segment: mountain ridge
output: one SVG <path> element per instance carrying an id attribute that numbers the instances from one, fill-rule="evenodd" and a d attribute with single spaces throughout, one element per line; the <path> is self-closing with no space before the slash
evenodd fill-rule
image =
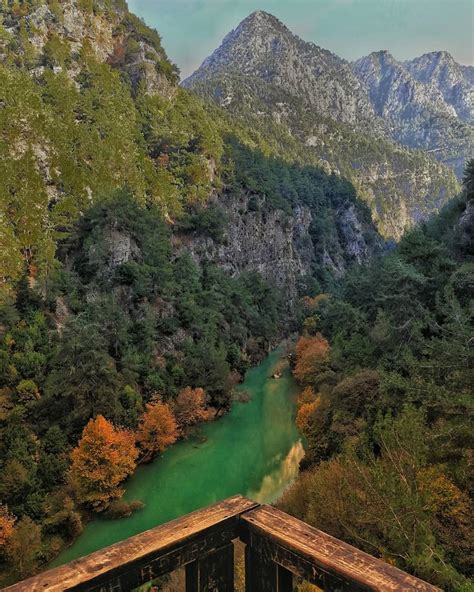
<path id="1" fill-rule="evenodd" d="M 213 101 L 245 121 L 249 117 L 257 127 L 279 125 L 301 142 L 310 156 L 327 170 L 344 174 L 354 182 L 363 198 L 370 206 L 378 227 L 385 236 L 398 239 L 409 226 L 436 211 L 447 197 L 456 191 L 456 183 L 450 171 L 427 154 L 405 148 L 392 138 L 397 135 L 418 150 L 423 140 L 413 141 L 411 128 L 405 120 L 387 116 L 367 89 L 367 81 L 355 71 L 354 65 L 312 43 L 304 42 L 275 17 L 266 12 L 255 12 L 245 19 L 225 37 L 222 43 L 193 74 L 181 83 L 208 101 Z M 463 124 L 456 120 L 451 133 L 450 150 L 442 155 L 457 161 L 458 170 L 463 156 L 458 157 L 466 143 Z M 431 92 L 441 105 L 434 115 L 444 124 L 452 112 L 445 104 L 439 90 L 432 88 Z M 419 95 L 422 87 L 397 63 Z M 443 135 L 438 127 L 429 132 L 436 143 Z M 407 107 L 408 121 L 416 119 Z M 410 172 L 418 168 L 418 172 L 409 180 Z M 425 138 L 426 128 L 417 134 Z M 362 142 L 364 151 L 359 150 Z"/>

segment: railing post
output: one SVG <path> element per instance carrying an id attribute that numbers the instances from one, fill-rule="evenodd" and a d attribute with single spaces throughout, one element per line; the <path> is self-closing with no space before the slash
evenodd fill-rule
<path id="1" fill-rule="evenodd" d="M 234 592 L 234 545 L 230 543 L 187 565 L 186 566 L 186 592 Z"/>
<path id="2" fill-rule="evenodd" d="M 247 544 L 245 551 L 245 572 L 246 592 L 292 592 L 293 588 L 293 578 L 292 573 L 274 562 L 263 554 Z"/>

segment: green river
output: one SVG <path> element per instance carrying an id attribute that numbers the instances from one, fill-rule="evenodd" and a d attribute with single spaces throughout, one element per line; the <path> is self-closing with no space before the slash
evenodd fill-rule
<path id="1" fill-rule="evenodd" d="M 260 502 L 273 502 L 297 475 L 298 465 L 303 455 L 303 446 L 294 424 L 296 387 L 287 367 L 279 380 L 270 377 L 280 360 L 281 351 L 276 349 L 258 366 L 248 371 L 244 382 L 239 388 L 247 392 L 251 397 L 249 402 L 235 402 L 231 411 L 219 420 L 200 426 L 196 435 L 173 446 L 160 458 L 149 464 L 140 467 L 126 485 L 125 500 L 141 500 L 146 506 L 129 517 L 115 520 L 97 519 L 88 524 L 78 539 L 53 562 L 53 566 L 60 565 L 180 516 L 235 494 L 240 493 Z"/>

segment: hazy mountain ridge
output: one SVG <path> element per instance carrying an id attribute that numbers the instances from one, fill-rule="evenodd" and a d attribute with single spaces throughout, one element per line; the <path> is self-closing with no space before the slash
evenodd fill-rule
<path id="1" fill-rule="evenodd" d="M 403 63 L 405 67 L 417 81 L 433 86 L 439 90 L 447 104 L 453 107 L 457 116 L 463 121 L 472 124 L 474 105 L 474 67 L 461 65 L 446 51 L 428 53 Z"/>
<path id="2" fill-rule="evenodd" d="M 411 148 L 423 149 L 431 153 L 439 160 L 452 166 L 460 177 L 466 159 L 470 156 L 473 134 L 472 128 L 467 124 L 471 119 L 470 105 L 474 96 L 472 86 L 466 79 L 459 65 L 445 52 L 431 53 L 406 63 L 398 62 L 388 51 L 379 51 L 362 58 L 353 63 L 353 70 L 366 90 L 376 113 L 388 123 L 390 136 L 397 141 Z"/>

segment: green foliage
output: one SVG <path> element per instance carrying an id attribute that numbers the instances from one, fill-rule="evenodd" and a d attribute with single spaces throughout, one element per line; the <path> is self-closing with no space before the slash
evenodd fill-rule
<path id="1" fill-rule="evenodd" d="M 468 496 L 460 490 L 446 474 L 443 466 L 429 464 L 429 447 L 434 445 L 435 440 L 426 425 L 423 413 L 411 407 L 405 407 L 396 419 L 388 415 L 374 424 L 374 441 L 377 446 L 377 454 L 368 451 L 358 457 L 352 451 L 320 464 L 314 471 L 304 474 L 284 496 L 281 502 L 282 507 L 315 526 L 349 542 L 447 590 L 458 590 L 469 582 L 455 568 L 468 568 L 468 558 L 464 555 L 470 548 L 469 516 L 472 511 Z"/>
<path id="2" fill-rule="evenodd" d="M 468 517 L 472 510 L 469 504 L 472 487 L 467 468 L 472 448 L 472 430 L 474 411 L 472 403 L 472 255 L 468 249 L 459 250 L 459 237 L 465 235 L 465 219 L 469 217 L 468 190 L 446 208 L 437 219 L 408 233 L 391 253 L 347 274 L 332 297 L 321 300 L 317 307 L 316 328 L 330 340 L 332 377 L 314 382 L 319 392 L 304 425 L 307 452 L 304 464 L 307 471 L 284 501 L 284 506 L 320 528 L 349 541 L 449 590 L 461 589 L 472 569 L 472 533 Z M 331 508 L 331 517 L 325 508 Z"/>
<path id="3" fill-rule="evenodd" d="M 84 46 L 77 79 L 73 81 L 66 71 L 71 58 L 68 43 L 53 32 L 44 46 L 43 62 L 50 67 L 62 66 L 62 71 L 47 69 L 40 79 L 32 79 L 27 71 L 0 64 L 0 99 L 3 108 L 0 114 L 0 175 L 5 181 L 0 189 L 0 215 L 5 221 L 0 240 L 0 274 L 3 300 L 12 294 L 13 283 L 21 276 L 26 265 L 44 285 L 52 281 L 57 240 L 64 237 L 90 202 L 124 187 L 130 188 L 138 202 L 159 204 L 170 216 L 180 215 L 189 203 L 204 202 L 214 185 L 214 168 L 222 154 L 222 142 L 217 126 L 196 100 L 180 89 L 172 100 L 147 95 L 141 86 L 134 96 L 130 83 L 108 64 L 98 62 L 93 53 Z"/>
<path id="4" fill-rule="evenodd" d="M 51 67 L 64 67 L 70 60 L 70 49 L 67 41 L 63 41 L 57 34 L 52 34 L 46 43 L 43 49 L 43 53 L 45 65 Z"/>
<path id="5" fill-rule="evenodd" d="M 16 285 L 16 305 L 2 308 L 2 339 L 0 349 L 0 497 L 17 518 L 30 517 L 43 531 L 46 558 L 80 532 L 82 519 L 67 492 L 66 476 L 70 465 L 70 452 L 90 418 L 102 415 L 119 426 L 136 429 L 146 404 L 158 394 L 170 401 L 185 387 L 205 387 L 209 402 L 219 408 L 229 407 L 232 384 L 231 373 L 242 372 L 265 352 L 278 334 L 283 307 L 279 294 L 255 273 L 233 278 L 212 263 L 197 264 L 187 252 L 173 250 L 170 231 L 157 204 L 140 205 L 131 193 L 119 190 L 87 210 L 66 239 L 59 243 L 58 253 L 64 266 L 52 275 L 47 298 L 41 297 L 26 276 Z M 217 215 L 197 208 L 194 225 L 215 236 L 220 232 Z M 118 505 L 113 511 L 115 516 L 131 512 L 132 507 Z M 9 568 L 11 573 L 17 559 L 11 559 Z M 32 558 L 26 569 L 36 566 Z M 66 501 L 62 510 L 59 498 Z"/>
<path id="6" fill-rule="evenodd" d="M 199 235 L 209 236 L 216 243 L 222 242 L 225 234 L 226 218 L 224 211 L 217 205 L 210 205 L 206 207 L 197 207 L 190 209 L 190 211 L 184 215 L 180 222 L 179 228 L 184 232 Z"/>

